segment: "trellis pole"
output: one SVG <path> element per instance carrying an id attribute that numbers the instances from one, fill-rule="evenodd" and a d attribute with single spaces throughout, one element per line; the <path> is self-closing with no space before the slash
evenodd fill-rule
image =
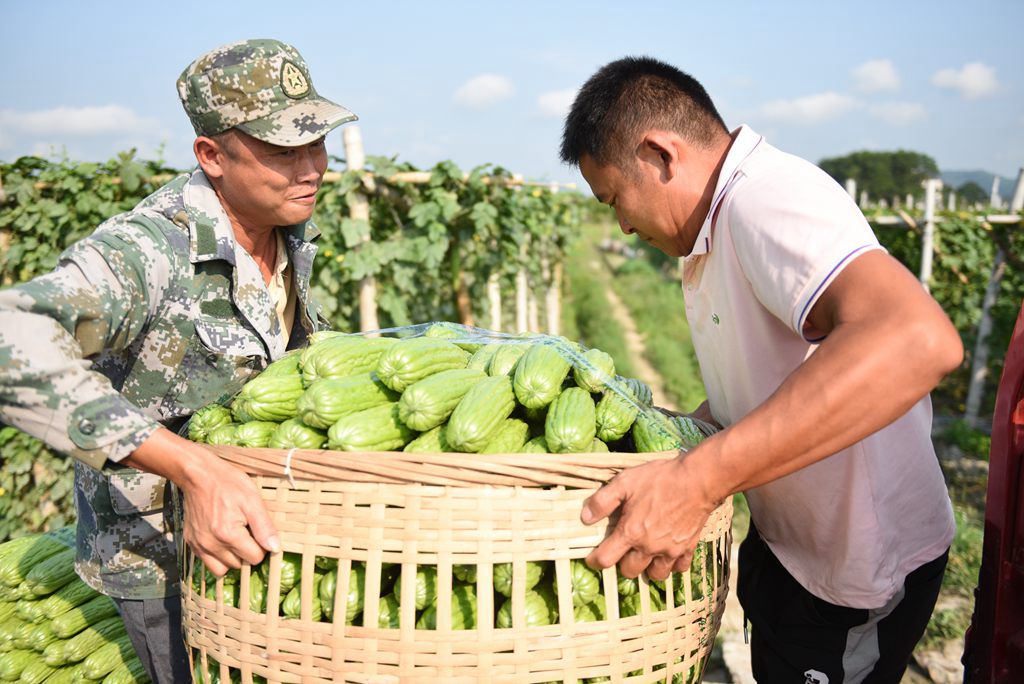
<path id="1" fill-rule="evenodd" d="M 516 274 L 516 302 L 515 306 L 516 326 L 516 333 L 524 332 L 528 330 L 528 278 L 526 269 L 521 267 Z M 525 260 L 525 253 L 521 255 Z"/>
<path id="2" fill-rule="evenodd" d="M 359 283 L 360 330 L 364 332 L 380 329 L 377 308 L 377 289 L 375 276 L 365 276 Z M 343 129 L 343 140 L 348 170 L 362 170 L 365 165 L 365 157 L 360 128 L 351 124 Z M 362 192 L 353 192 L 350 196 L 350 218 L 355 221 L 364 221 L 369 227 L 369 201 Z M 359 249 L 361 245 L 370 242 L 369 229 L 354 249 Z"/>
<path id="3" fill-rule="evenodd" d="M 920 277 L 920 281 L 927 292 L 931 278 L 933 257 L 935 224 L 935 207 L 938 194 L 942 186 L 942 181 L 938 179 L 926 179 L 923 184 L 925 188 L 925 222 L 923 234 Z"/>
<path id="4" fill-rule="evenodd" d="M 533 289 L 528 289 L 527 306 L 527 312 L 528 330 L 531 332 L 540 332 L 539 317 L 539 304 L 535 293 Z"/>
<path id="5" fill-rule="evenodd" d="M 1024 210 L 1024 167 L 1021 167 L 1019 170 L 1014 190 L 1009 208 L 1011 212 L 1019 212 Z"/>
<path id="6" fill-rule="evenodd" d="M 489 276 L 487 282 L 487 294 L 489 303 L 490 321 L 489 328 L 494 331 L 502 331 L 502 299 L 500 281 L 500 276 L 497 271 L 493 271 Z"/>
<path id="7" fill-rule="evenodd" d="M 1005 272 L 1006 264 L 1004 250 L 999 246 L 996 251 L 982 306 L 982 313 L 977 332 L 972 359 L 969 385 L 964 416 L 969 425 L 975 425 L 978 418 L 985 380 L 987 376 L 989 352 L 987 341 L 992 328 L 991 309 L 997 298 L 1000 282 Z"/>
<path id="8" fill-rule="evenodd" d="M 1000 191 L 999 193 L 1001 181 L 1000 176 L 994 176 L 993 179 L 990 194 L 989 203 L 992 208 L 999 208 L 1001 204 Z"/>
<path id="9" fill-rule="evenodd" d="M 543 277 L 546 285 L 544 309 L 545 315 L 545 329 L 548 335 L 560 335 L 562 264 L 556 260 L 553 265 L 549 257 L 545 256 L 542 261 Z M 557 194 L 560 190 L 559 183 L 550 183 L 549 189 L 552 194 Z"/>
<path id="10" fill-rule="evenodd" d="M 547 333 L 553 335 L 560 335 L 562 266 L 561 262 L 556 262 L 552 269 L 552 279 L 546 294 L 546 304 L 545 309 L 547 320 Z"/>

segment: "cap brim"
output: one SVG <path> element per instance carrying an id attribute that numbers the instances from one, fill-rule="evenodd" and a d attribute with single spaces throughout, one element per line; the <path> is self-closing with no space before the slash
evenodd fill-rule
<path id="1" fill-rule="evenodd" d="M 356 115 L 346 108 L 322 97 L 314 97 L 299 101 L 286 108 L 265 117 L 236 125 L 238 129 L 258 139 L 271 144 L 288 147 L 300 146 L 317 140 L 338 126 L 359 119 Z"/>

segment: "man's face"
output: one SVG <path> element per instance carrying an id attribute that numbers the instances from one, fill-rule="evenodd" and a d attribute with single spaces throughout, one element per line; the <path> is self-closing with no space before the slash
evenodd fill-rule
<path id="1" fill-rule="evenodd" d="M 637 166 L 628 173 L 615 164 L 599 165 L 590 155 L 584 155 L 580 162 L 580 170 L 598 201 L 614 209 L 618 224 L 626 234 L 635 233 L 641 240 L 671 256 L 683 256 L 679 233 L 674 218 L 675 212 L 669 201 L 670 193 L 654 171 L 636 160 L 628 160 Z"/>
<path id="2" fill-rule="evenodd" d="M 324 138 L 299 147 L 283 147 L 270 144 L 238 131 L 232 131 L 229 139 L 220 141 L 225 153 L 221 157 L 220 192 L 234 214 L 249 226 L 281 226 L 301 223 L 311 218 L 316 202 L 316 195 L 327 167 L 327 156 Z"/>
<path id="3" fill-rule="evenodd" d="M 597 199 L 613 208 L 622 231 L 626 234 L 635 234 L 656 248 L 673 257 L 686 256 L 690 251 L 697 232 L 687 229 L 697 202 L 691 202 L 667 181 L 663 170 L 657 163 L 637 157 L 626 162 L 636 164 L 628 174 L 616 163 L 600 165 L 589 155 L 582 155 L 579 168 Z"/>

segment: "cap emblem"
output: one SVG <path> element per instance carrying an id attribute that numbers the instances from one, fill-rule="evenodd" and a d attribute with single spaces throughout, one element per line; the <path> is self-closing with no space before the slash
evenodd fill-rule
<path id="1" fill-rule="evenodd" d="M 287 60 L 283 62 L 281 76 L 281 85 L 283 93 L 291 98 L 296 99 L 302 98 L 308 94 L 310 89 L 308 80 L 303 73 L 296 65 Z"/>

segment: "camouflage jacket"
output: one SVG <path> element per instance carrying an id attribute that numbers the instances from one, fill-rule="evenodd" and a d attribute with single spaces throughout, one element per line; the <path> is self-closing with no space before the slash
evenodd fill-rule
<path id="1" fill-rule="evenodd" d="M 293 330 L 285 337 L 257 263 L 236 243 L 232 227 L 206 176 L 200 170 L 175 178 L 129 212 L 105 221 L 92 235 L 66 249 L 54 271 L 0 292 L 0 420 L 45 441 L 51 448 L 75 458 L 75 488 L 78 513 L 78 573 L 97 590 L 120 598 L 156 598 L 177 593 L 177 574 L 168 486 L 161 477 L 116 465 L 162 425 L 176 432 L 192 413 L 207 404 L 227 400 L 250 378 L 288 349 L 303 345 L 309 332 L 325 327 L 308 293 L 317 232 L 311 222 L 284 228 L 298 302 Z"/>

